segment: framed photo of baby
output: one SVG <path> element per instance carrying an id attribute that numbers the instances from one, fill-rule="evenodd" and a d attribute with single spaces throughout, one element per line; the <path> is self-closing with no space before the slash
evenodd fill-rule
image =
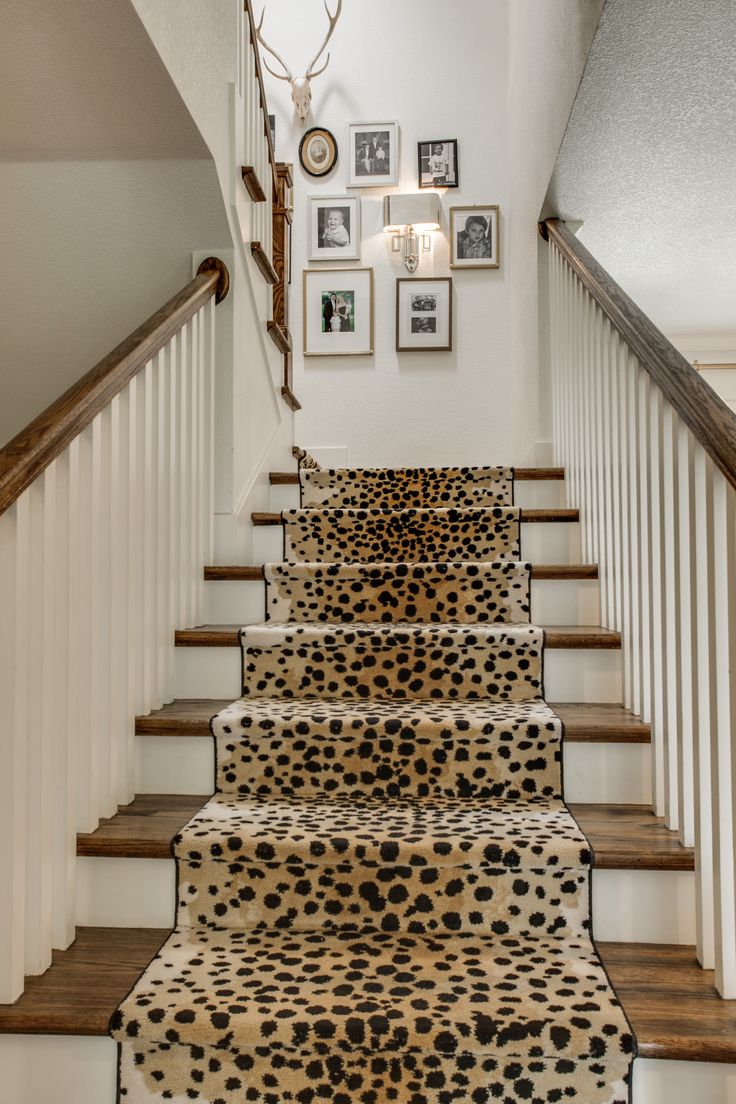
<path id="1" fill-rule="evenodd" d="M 360 198 L 353 196 L 310 196 L 309 241 L 309 261 L 325 260 L 334 263 L 343 260 L 356 260 L 360 258 Z"/>
<path id="2" fill-rule="evenodd" d="M 499 208 L 497 204 L 450 207 L 450 220 L 451 268 L 498 268 L 500 264 L 499 241 Z"/>

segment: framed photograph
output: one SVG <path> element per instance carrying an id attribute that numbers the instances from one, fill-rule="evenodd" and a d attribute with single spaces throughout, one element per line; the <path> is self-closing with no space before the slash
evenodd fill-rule
<path id="1" fill-rule="evenodd" d="M 452 350 L 452 278 L 401 278 L 396 280 L 396 351 L 420 350 L 425 351 Z"/>
<path id="2" fill-rule="evenodd" d="M 450 207 L 450 222 L 451 268 L 498 268 L 500 263 L 499 248 L 499 205 L 474 205 Z"/>
<path id="3" fill-rule="evenodd" d="M 329 260 L 334 263 L 343 259 L 360 259 L 360 199 L 356 196 L 310 196 L 309 203 L 310 210 L 309 221 L 309 261 Z"/>
<path id="4" fill-rule="evenodd" d="M 303 300 L 304 304 L 304 356 L 368 355 L 373 353 L 374 333 L 374 293 L 372 268 L 304 270 Z"/>
<path id="5" fill-rule="evenodd" d="M 454 188 L 459 187 L 459 177 L 457 147 L 457 140 L 446 139 L 421 142 L 418 143 L 418 188 L 435 188 L 439 187 Z"/>
<path id="6" fill-rule="evenodd" d="M 337 163 L 338 150 L 336 141 L 332 133 L 323 128 L 314 127 L 305 133 L 299 145 L 299 159 L 303 169 L 312 176 L 321 177 L 329 173 Z"/>
<path id="7" fill-rule="evenodd" d="M 397 121 L 348 124 L 348 187 L 371 187 L 393 185 L 398 183 L 398 147 L 399 129 Z"/>

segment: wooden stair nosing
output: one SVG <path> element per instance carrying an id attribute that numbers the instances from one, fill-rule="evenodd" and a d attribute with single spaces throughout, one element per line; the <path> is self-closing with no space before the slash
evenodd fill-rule
<path id="1" fill-rule="evenodd" d="M 579 521 L 579 512 L 577 508 L 546 508 L 544 509 L 521 509 L 520 514 L 521 523 L 575 523 Z M 258 527 L 283 525 L 282 513 L 257 511 L 251 513 L 251 524 Z"/>
<path id="2" fill-rule="evenodd" d="M 534 468 L 515 468 L 515 481 L 562 481 L 565 477 L 564 467 L 536 467 Z M 298 472 L 269 472 L 269 480 L 272 485 L 299 485 Z"/>
<path id="3" fill-rule="evenodd" d="M 651 738 L 650 726 L 618 704 L 550 703 L 565 724 L 565 740 L 571 742 L 616 743 L 649 743 Z M 210 736 L 210 718 L 230 704 L 228 699 L 187 699 L 172 702 L 145 716 L 136 716 L 135 731 L 137 735 L 182 736 Z"/>
<path id="4" fill-rule="evenodd" d="M 713 972 L 700 969 L 691 946 L 599 942 L 598 949 L 637 1037 L 640 1058 L 736 1063 L 736 1005 L 717 996 Z M 60 1034 L 78 1036 L 107 1036 L 110 1017 L 167 937 L 169 929 L 80 927 L 71 948 L 53 953 L 53 965 L 43 976 L 26 978 L 26 992 L 13 1005 L 0 1005 L 0 1034 Z"/>
<path id="5" fill-rule="evenodd" d="M 669 831 L 660 818 L 656 818 L 648 806 L 572 804 L 569 808 L 593 848 L 596 869 L 636 869 L 678 871 L 694 870 L 694 851 L 682 846 L 674 833 Z M 121 806 L 116 816 L 102 820 L 96 832 L 79 834 L 77 838 L 77 855 L 88 857 L 116 857 L 158 859 L 171 859 L 171 840 L 208 799 L 210 795 L 139 794 L 130 805 Z"/>
<path id="6" fill-rule="evenodd" d="M 545 646 L 549 649 L 574 649 L 619 650 L 621 646 L 621 633 L 596 626 L 546 626 L 545 631 Z M 175 646 L 180 647 L 232 647 L 239 646 L 239 631 L 242 625 L 231 624 L 227 625 L 204 625 L 175 631 Z"/>
<path id="7" fill-rule="evenodd" d="M 531 578 L 539 580 L 597 580 L 599 573 L 597 564 L 540 564 L 531 566 Z M 208 565 L 204 567 L 204 581 L 259 581 L 263 579 L 263 565 Z"/>

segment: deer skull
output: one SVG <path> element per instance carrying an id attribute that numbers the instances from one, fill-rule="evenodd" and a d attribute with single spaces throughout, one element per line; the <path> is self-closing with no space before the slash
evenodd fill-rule
<path id="1" fill-rule="evenodd" d="M 304 122 L 309 112 L 311 103 L 311 80 L 326 70 L 330 57 L 329 52 L 323 65 L 318 70 L 314 67 L 327 46 L 341 12 L 342 0 L 338 0 L 334 15 L 331 14 L 326 0 L 325 7 L 329 22 L 329 27 L 325 38 L 320 48 L 310 64 L 304 76 L 294 77 L 285 62 L 267 43 L 261 33 L 265 12 L 265 5 L 256 30 L 258 40 L 264 49 L 276 59 L 284 70 L 283 74 L 274 71 L 263 57 L 263 63 L 272 76 L 290 83 L 292 99 L 300 122 Z"/>

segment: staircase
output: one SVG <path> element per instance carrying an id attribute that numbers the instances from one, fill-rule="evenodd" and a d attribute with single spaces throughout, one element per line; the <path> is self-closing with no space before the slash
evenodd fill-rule
<path id="1" fill-rule="evenodd" d="M 546 627 L 545 694 L 565 726 L 564 771 L 566 800 L 592 847 L 593 932 L 602 958 L 636 1034 L 640 1055 L 634 1066 L 635 1103 L 666 1100 L 679 1104 L 695 1091 L 717 1100 L 736 1052 L 732 1005 L 717 998 L 709 973 L 700 970 L 694 959 L 694 858 L 649 810 L 649 726 L 616 704 L 621 694 L 620 637 L 596 626 L 597 586 L 595 565 L 580 566 L 578 513 L 562 508 L 562 471 L 517 471 L 516 500 L 521 507 L 521 554 L 531 562 L 531 618 Z M 35 1054 L 35 1096 L 14 1096 L 12 1088 L 0 1090 L 0 1100 L 34 1104 L 51 1098 L 83 1104 L 114 1101 L 115 1048 L 106 1035 L 108 1019 L 171 928 L 176 891 L 171 842 L 213 791 L 214 765 L 209 718 L 236 697 L 240 680 L 237 626 L 264 619 L 263 563 L 279 562 L 283 541 L 280 512 L 299 505 L 295 472 L 271 475 L 273 515 L 254 517 L 254 566 L 204 568 L 211 624 L 177 632 L 176 641 L 177 701 L 136 721 L 137 798 L 96 830 L 78 837 L 80 930 L 70 951 L 56 953 L 53 968 L 42 978 L 29 979 L 24 997 L 0 1011 L 1 1051 L 8 1071 Z"/>

